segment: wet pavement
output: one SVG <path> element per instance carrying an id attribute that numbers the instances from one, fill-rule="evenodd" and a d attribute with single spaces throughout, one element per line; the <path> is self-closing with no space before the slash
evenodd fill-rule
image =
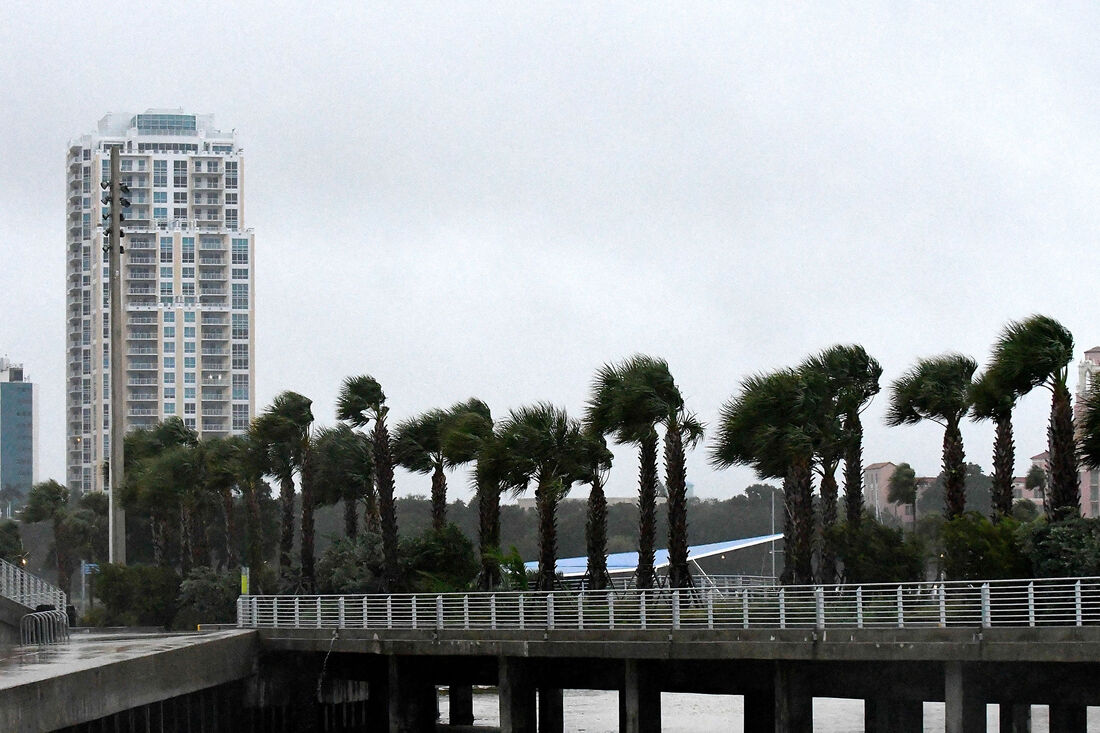
<path id="1" fill-rule="evenodd" d="M 74 630 L 69 642 L 44 647 L 0 647 L 0 690 L 7 689 L 105 665 L 129 660 L 236 635 L 255 633 L 249 630 L 227 630 L 204 632 L 162 633 L 109 633 Z"/>

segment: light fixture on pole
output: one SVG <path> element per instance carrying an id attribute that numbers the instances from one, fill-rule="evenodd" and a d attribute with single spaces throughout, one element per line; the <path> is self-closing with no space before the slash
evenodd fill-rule
<path id="1" fill-rule="evenodd" d="M 110 180 L 101 182 L 101 187 L 108 193 L 102 202 L 110 206 L 104 217 L 106 223 L 104 251 L 107 255 L 110 311 L 109 316 L 110 409 L 109 466 L 109 561 L 114 564 L 126 565 L 125 517 L 120 495 L 124 477 L 124 458 L 125 410 L 122 319 L 123 315 L 121 279 L 121 262 L 124 214 L 122 210 L 131 204 L 124 196 L 130 193 L 128 186 L 122 183 L 120 172 L 120 145 L 110 145 Z"/>

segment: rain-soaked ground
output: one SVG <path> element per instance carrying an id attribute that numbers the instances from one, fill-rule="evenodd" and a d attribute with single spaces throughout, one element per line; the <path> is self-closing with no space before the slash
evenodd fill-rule
<path id="1" fill-rule="evenodd" d="M 44 647 L 0 647 L 0 690 L 61 675 L 88 669 L 114 662 L 123 661 L 242 633 L 251 632 L 231 630 L 226 631 L 174 633 L 137 632 L 109 633 L 74 630 L 70 642 Z"/>

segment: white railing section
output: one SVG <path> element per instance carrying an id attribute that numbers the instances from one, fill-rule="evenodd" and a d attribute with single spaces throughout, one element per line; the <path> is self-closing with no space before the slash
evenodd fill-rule
<path id="1" fill-rule="evenodd" d="M 238 600 L 238 626 L 250 628 L 305 628 L 467 630 L 602 630 L 899 628 L 1080 626 L 1100 624 L 1100 578 L 1083 578 L 808 586 L 743 586 L 735 589 L 635 590 L 367 595 L 279 596 L 241 596 Z"/>
<path id="2" fill-rule="evenodd" d="M 42 606 L 50 606 L 54 609 L 64 611 L 67 604 L 66 594 L 59 588 L 43 580 L 4 560 L 0 560 L 0 595 L 32 609 Z"/>
<path id="3" fill-rule="evenodd" d="M 20 632 L 21 644 L 25 646 L 34 645 L 52 645 L 67 642 L 70 637 L 68 618 L 64 611 L 55 610 L 31 613 L 22 617 L 20 624 Z"/>

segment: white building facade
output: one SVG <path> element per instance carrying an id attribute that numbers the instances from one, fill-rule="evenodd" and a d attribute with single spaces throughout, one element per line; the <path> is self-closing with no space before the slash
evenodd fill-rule
<path id="1" fill-rule="evenodd" d="M 176 415 L 205 438 L 245 432 L 254 413 L 254 235 L 245 225 L 244 162 L 235 131 L 223 132 L 214 127 L 213 115 L 197 115 L 178 110 L 150 110 L 139 114 L 109 114 L 100 121 L 96 132 L 71 140 L 67 152 L 67 325 L 66 454 L 68 487 L 76 492 L 104 490 L 103 463 L 109 457 L 110 409 L 109 286 L 102 214 L 107 212 L 101 184 L 110 178 L 110 145 L 121 145 L 121 179 L 130 190 L 123 226 L 122 285 L 127 430 L 147 426 Z"/>

